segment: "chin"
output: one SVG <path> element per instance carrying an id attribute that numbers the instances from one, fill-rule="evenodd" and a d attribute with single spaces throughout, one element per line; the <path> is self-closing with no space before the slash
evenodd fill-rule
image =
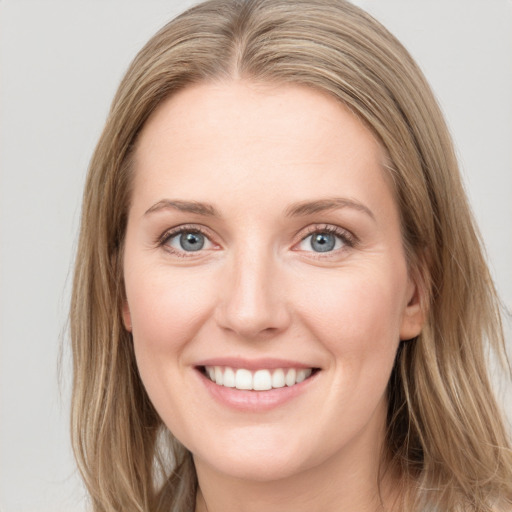
<path id="1" fill-rule="evenodd" d="M 281 453 L 277 459 L 267 456 L 252 457 L 240 456 L 234 458 L 227 456 L 221 460 L 212 461 L 204 460 L 194 457 L 194 461 L 197 467 L 203 463 L 220 474 L 239 480 L 265 483 L 279 481 L 300 473 L 304 468 L 291 458 L 285 459 Z"/>
<path id="2" fill-rule="evenodd" d="M 224 444 L 216 443 L 217 449 L 206 451 L 204 457 L 199 453 L 193 457 L 199 472 L 202 465 L 210 467 L 209 469 L 232 478 L 256 482 L 268 482 L 282 480 L 312 468 L 320 462 L 316 459 L 322 454 L 313 452 L 309 453 L 303 448 L 311 445 L 311 439 L 305 441 L 299 439 L 291 440 L 289 436 L 286 440 L 281 436 L 275 436 L 271 438 L 253 435 L 251 442 L 245 441 L 244 436 L 240 436 L 239 442 Z"/>

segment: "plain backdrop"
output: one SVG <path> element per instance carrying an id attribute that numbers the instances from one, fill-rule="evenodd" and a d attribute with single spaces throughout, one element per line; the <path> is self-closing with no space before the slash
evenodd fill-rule
<path id="1" fill-rule="evenodd" d="M 192 3 L 184 0 L 59 0 L 0 0 L 0 294 L 0 512 L 69 512 L 85 510 L 84 494 L 71 455 L 68 430 L 70 366 L 68 350 L 64 349 L 60 387 L 57 365 L 60 345 L 67 346 L 66 323 L 73 256 L 77 237 L 81 193 L 88 162 L 103 125 L 112 96 L 128 64 L 146 40 L 171 17 Z M 453 133 L 467 189 L 487 247 L 490 264 L 504 303 L 512 309 L 512 2 L 508 0 L 364 0 L 358 1 L 398 36 L 421 65 L 439 99 Z"/>

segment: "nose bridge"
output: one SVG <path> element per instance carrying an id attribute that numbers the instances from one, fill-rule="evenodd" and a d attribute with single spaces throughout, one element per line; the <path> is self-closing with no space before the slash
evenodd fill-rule
<path id="1" fill-rule="evenodd" d="M 271 248 L 266 244 L 247 243 L 233 253 L 229 263 L 222 300 L 220 306 L 219 322 L 221 326 L 235 332 L 244 337 L 253 337 L 264 334 L 275 333 L 284 329 L 289 321 L 287 308 L 282 291 L 282 281 L 278 267 L 278 262 Z"/>

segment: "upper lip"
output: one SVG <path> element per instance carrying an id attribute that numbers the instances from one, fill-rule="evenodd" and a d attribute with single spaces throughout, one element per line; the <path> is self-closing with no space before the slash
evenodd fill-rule
<path id="1" fill-rule="evenodd" d="M 196 367 L 213 366 L 218 366 L 236 368 L 241 368 L 249 370 L 286 368 L 295 368 L 299 369 L 318 368 L 317 366 L 292 360 L 275 358 L 265 358 L 249 359 L 237 357 L 215 357 L 202 360 L 194 364 Z"/>

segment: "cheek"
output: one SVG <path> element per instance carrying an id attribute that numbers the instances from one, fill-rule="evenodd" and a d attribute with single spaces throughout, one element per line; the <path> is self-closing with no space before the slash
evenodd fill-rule
<path id="1" fill-rule="evenodd" d="M 153 269 L 139 269 L 135 274 L 126 276 L 126 292 L 131 315 L 134 349 L 138 370 L 145 388 L 154 406 L 169 429 L 180 439 L 188 439 L 191 422 L 186 413 L 195 398 L 183 392 L 183 383 L 188 378 L 187 366 L 183 364 L 186 349 L 211 315 L 213 298 L 212 293 L 216 285 L 204 275 L 200 278 L 192 272 L 167 268 Z M 181 413 L 175 414 L 178 409 Z"/>
<path id="2" fill-rule="evenodd" d="M 399 343 L 400 318 L 402 314 L 403 292 L 406 281 L 406 271 L 395 273 L 374 271 L 370 268 L 358 269 L 351 272 L 347 268 L 340 272 L 337 279 L 323 281 L 317 279 L 314 293 L 309 293 L 307 301 L 302 302 L 303 316 L 308 322 L 308 328 L 330 353 L 335 377 L 326 400 L 331 410 L 338 410 L 341 418 L 363 419 L 374 410 L 384 393 L 390 376 Z M 341 412 L 339 406 L 340 402 L 344 405 Z"/>
<path id="3" fill-rule="evenodd" d="M 337 421 L 324 421 L 330 428 L 326 435 L 336 437 L 331 425 L 345 425 L 348 430 L 360 428 L 371 416 L 381 402 L 389 380 L 400 338 L 399 332 L 406 272 L 388 275 L 384 272 L 372 272 L 370 268 L 363 271 L 346 272 L 333 282 L 316 287 L 316 292 L 309 294 L 307 302 L 303 302 L 303 317 L 308 319 L 308 328 L 330 353 L 334 377 L 325 399 L 327 416 L 336 415 Z M 323 281 L 317 280 L 317 285 L 321 285 Z"/>
<path id="4" fill-rule="evenodd" d="M 317 279 L 315 289 L 301 295 L 306 298 L 302 301 L 303 316 L 310 319 L 311 327 L 321 332 L 320 338 L 329 343 L 333 351 L 343 350 L 350 352 L 377 348 L 382 345 L 387 345 L 389 341 L 398 343 L 400 323 L 403 307 L 402 279 L 395 280 L 375 273 L 359 272 L 347 272 L 338 278 L 324 283 Z"/>
<path id="5" fill-rule="evenodd" d="M 132 324 L 132 329 L 137 357 L 139 362 L 152 358 L 156 360 L 164 353 L 179 353 L 189 340 L 193 339 L 197 331 L 211 314 L 213 303 L 212 291 L 216 288 L 204 275 L 198 276 L 192 272 L 174 271 L 166 267 L 157 273 L 154 268 L 147 271 L 143 270 L 132 276 L 127 276 L 126 283 L 126 289 Z"/>

